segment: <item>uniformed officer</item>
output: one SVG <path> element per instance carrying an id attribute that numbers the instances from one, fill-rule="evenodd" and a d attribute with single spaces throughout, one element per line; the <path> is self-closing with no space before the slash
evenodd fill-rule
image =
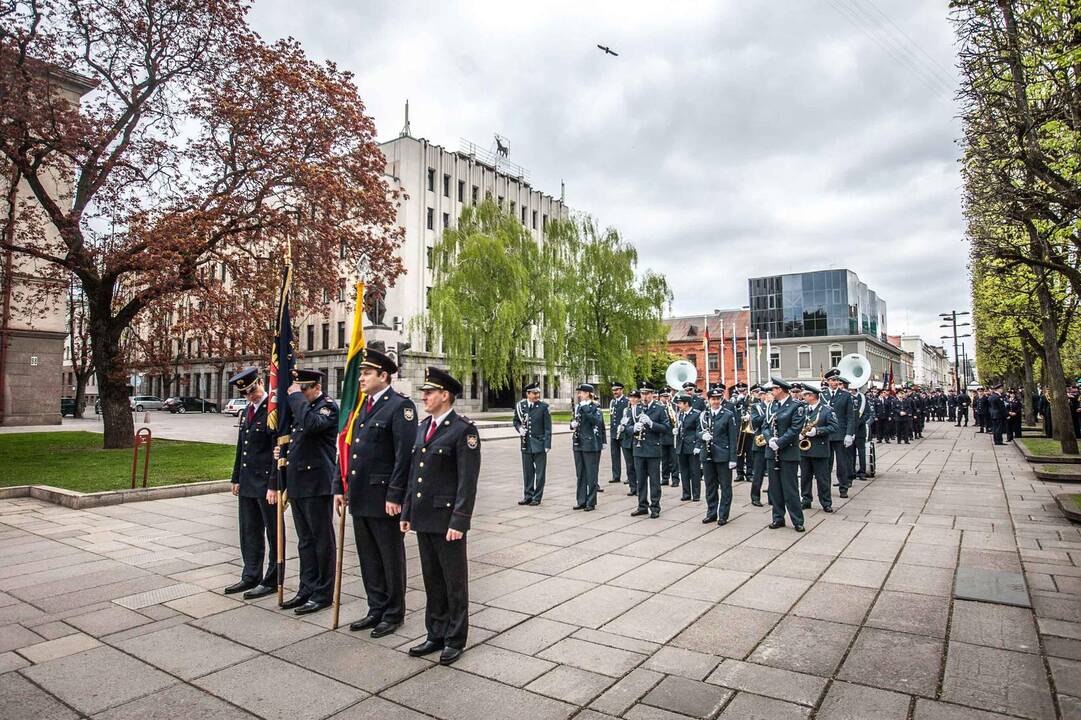
<path id="1" fill-rule="evenodd" d="M 678 474 L 679 470 L 678 461 L 676 457 L 674 443 L 674 434 L 668 433 L 661 437 L 662 452 L 661 463 L 661 483 L 663 487 L 666 483 L 672 487 L 678 487 L 680 483 Z M 676 410 L 671 401 L 671 393 L 667 388 L 663 388 L 658 395 L 660 404 L 664 409 L 668 417 L 671 427 L 675 429 L 676 417 Z"/>
<path id="2" fill-rule="evenodd" d="M 1002 384 L 997 384 L 992 386 L 987 402 L 987 410 L 993 436 L 993 443 L 996 445 L 1004 445 L 1003 434 L 1005 427 L 1007 410 L 1005 403 L 1001 395 Z"/>
<path id="3" fill-rule="evenodd" d="M 638 484 L 638 508 L 630 514 L 636 517 L 648 513 L 654 519 L 660 515 L 660 465 L 662 452 L 661 437 L 671 433 L 672 428 L 665 409 L 654 400 L 655 387 L 646 381 L 640 388 L 642 399 L 642 408 L 632 428 L 634 437 L 633 452 Z"/>
<path id="4" fill-rule="evenodd" d="M 702 466 L 698 456 L 700 455 L 699 420 L 699 412 L 691 407 L 691 396 L 682 393 L 676 399 L 678 409 L 676 426 L 673 431 L 682 487 L 681 501 L 700 501 Z"/>
<path id="5" fill-rule="evenodd" d="M 700 412 L 705 410 L 707 404 L 705 400 L 701 395 L 701 390 L 693 382 L 687 382 L 683 384 L 683 389 L 686 394 L 690 395 L 691 399 L 691 408 Z"/>
<path id="6" fill-rule="evenodd" d="M 638 484 L 633 454 L 634 444 L 634 436 L 633 427 L 641 411 L 641 393 L 636 388 L 629 392 L 628 405 L 623 414 L 616 436 L 621 448 L 622 455 L 627 472 L 628 484 L 627 496 L 638 496 Z"/>
<path id="7" fill-rule="evenodd" d="M 353 423 L 351 445 L 347 451 L 349 507 L 368 609 L 366 617 L 350 624 L 350 630 L 357 631 L 371 628 L 371 637 L 378 638 L 392 633 L 402 622 L 405 614 L 406 566 L 404 540 L 399 521 L 417 427 L 417 414 L 413 400 L 391 388 L 391 378 L 398 370 L 397 362 L 374 348 L 365 348 L 361 359 L 359 385 L 366 398 Z M 335 508 L 342 513 L 346 503 L 339 480 L 335 488 Z"/>
<path id="8" fill-rule="evenodd" d="M 759 445 L 755 438 L 762 436 L 765 419 L 767 412 L 768 399 L 765 391 L 757 383 L 751 387 L 752 401 L 749 408 L 750 415 L 752 435 L 749 441 L 751 456 L 751 501 L 753 506 L 762 508 L 761 493 L 764 478 L 766 474 L 765 461 L 765 445 Z"/>
<path id="9" fill-rule="evenodd" d="M 256 368 L 245 368 L 227 381 L 248 399 L 248 403 L 242 415 L 231 482 L 232 494 L 238 498 L 239 542 L 244 565 L 241 580 L 225 589 L 224 594 L 243 592 L 245 599 L 254 599 L 271 594 L 277 586 L 276 543 L 276 518 L 274 509 L 267 501 L 268 482 L 274 466 L 273 455 L 276 433 L 267 427 L 266 391 Z M 267 558 L 267 569 L 264 575 L 264 558 Z"/>
<path id="10" fill-rule="evenodd" d="M 765 460 L 769 475 L 769 492 L 772 508 L 772 523 L 767 527 L 777 529 L 785 526 L 785 513 L 786 509 L 796 531 L 804 532 L 804 519 L 801 505 L 798 474 L 800 459 L 800 452 L 798 446 L 799 434 L 805 422 L 805 406 L 792 399 L 789 394 L 790 385 L 779 378 L 771 377 L 765 388 L 772 393 L 773 400 L 769 405 L 764 424 L 764 436 L 767 441 Z"/>
<path id="11" fill-rule="evenodd" d="M 468 564 L 466 540 L 475 503 L 481 459 L 479 433 L 473 422 L 455 412 L 452 405 L 462 391 L 462 384 L 441 368 L 429 367 L 421 389 L 424 406 L 429 415 L 418 428 L 413 453 L 408 490 L 402 507 L 401 530 L 416 532 L 426 595 L 425 621 L 427 636 L 424 642 L 409 649 L 410 656 L 422 656 L 441 650 L 440 663 L 448 666 L 460 657 L 466 644 L 468 632 Z"/>
<path id="12" fill-rule="evenodd" d="M 865 395 L 856 389 L 852 389 L 853 407 L 856 418 L 856 432 L 853 445 L 849 447 L 849 473 L 850 479 L 854 477 L 863 481 L 867 480 L 866 473 L 866 446 L 870 433 L 870 426 L 874 419 L 874 406 Z"/>
<path id="13" fill-rule="evenodd" d="M 322 373 L 314 370 L 295 370 L 296 381 L 288 389 L 288 399 L 292 416 L 286 471 L 286 488 L 298 541 L 298 554 L 300 563 L 299 586 L 296 596 L 280 605 L 284 609 L 293 609 L 298 616 L 315 612 L 331 606 L 335 575 L 335 541 L 332 515 L 334 484 L 339 478 L 337 455 L 338 406 L 321 391 Z M 276 446 L 273 454 L 277 458 L 278 450 Z M 277 502 L 276 493 L 271 504 Z"/>
<path id="14" fill-rule="evenodd" d="M 735 394 L 733 402 L 736 410 L 737 421 L 741 429 L 741 434 L 747 437 L 737 437 L 737 464 L 735 481 L 742 482 L 751 480 L 752 471 L 751 460 L 751 452 L 752 438 L 749 433 L 742 433 L 745 422 L 749 417 L 749 407 L 753 401 L 748 392 L 748 387 L 746 383 L 740 382 L 733 385 Z"/>
<path id="15" fill-rule="evenodd" d="M 571 423 L 573 454 L 576 476 L 576 504 L 572 509 L 577 510 L 593 511 L 596 507 L 600 456 L 605 443 L 605 425 L 603 415 L 600 409 L 592 400 L 596 389 L 591 384 L 583 383 L 577 389 L 578 400 Z"/>
<path id="16" fill-rule="evenodd" d="M 714 521 L 723 526 L 728 522 L 732 499 L 732 472 L 736 466 L 736 444 L 739 428 L 733 408 L 724 403 L 724 391 L 718 387 L 709 392 L 709 407 L 699 416 L 699 431 L 703 449 L 701 454 L 706 497 L 707 510 L 702 522 L 706 524 Z"/>
<path id="17" fill-rule="evenodd" d="M 805 411 L 805 423 L 801 432 L 803 444 L 810 443 L 810 447 L 806 449 L 800 448 L 800 479 L 802 502 L 802 509 L 809 509 L 812 505 L 812 480 L 815 483 L 820 504 L 825 512 L 833 513 L 829 471 L 830 444 L 829 437 L 837 430 L 838 422 L 831 408 L 820 400 L 820 390 L 808 384 L 805 388 L 805 395 L 808 400 Z"/>
<path id="18" fill-rule="evenodd" d="M 609 426 L 610 456 L 612 471 L 612 477 L 609 483 L 617 483 L 622 481 L 621 469 L 622 447 L 620 440 L 620 428 L 624 413 L 629 405 L 629 400 L 624 395 L 624 385 L 620 382 L 616 381 L 611 383 L 613 398 L 610 403 Z"/>
<path id="19" fill-rule="evenodd" d="M 899 394 L 898 427 L 898 443 L 910 444 L 913 437 L 913 428 L 914 418 L 917 411 L 917 407 L 910 388 L 902 388 Z"/>
<path id="20" fill-rule="evenodd" d="M 971 399 L 969 395 L 965 390 L 957 395 L 956 403 L 957 407 L 956 426 L 962 426 L 962 419 L 965 428 L 969 423 L 969 410 L 971 403 Z"/>
<path id="21" fill-rule="evenodd" d="M 847 391 L 849 379 L 838 373 L 828 379 L 831 390 L 830 406 L 838 420 L 838 429 L 830 435 L 832 470 L 836 475 L 840 498 L 846 498 L 848 489 L 851 483 L 847 449 L 855 442 L 856 420 L 851 394 Z"/>
<path id="22" fill-rule="evenodd" d="M 541 504 L 546 478 L 546 459 L 552 443 L 552 424 L 549 406 L 540 400 L 541 389 L 535 381 L 525 388 L 526 397 L 516 405 L 514 417 L 514 426 L 521 436 L 521 449 L 523 472 L 523 499 L 517 504 L 535 506 Z"/>

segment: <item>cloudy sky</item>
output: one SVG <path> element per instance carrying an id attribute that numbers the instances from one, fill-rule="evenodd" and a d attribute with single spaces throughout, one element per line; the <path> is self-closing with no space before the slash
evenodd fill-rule
<path id="1" fill-rule="evenodd" d="M 687 2 L 667 6 L 653 2 L 454 3 L 256 0 L 251 22 L 265 38 L 296 36 L 312 57 L 331 59 L 353 72 L 382 140 L 398 135 L 405 99 L 410 101 L 413 134 L 456 150 L 462 137 L 487 148 L 496 132 L 509 140 L 511 159 L 528 169 L 533 186 L 557 196 L 563 179 L 569 205 L 617 229 L 639 248 L 641 265 L 667 274 L 675 293 L 674 313 L 690 314 L 746 305 L 748 276 L 846 266 L 887 300 L 890 333 L 919 332 L 927 342 L 939 343 L 938 312 L 969 307 L 958 166 L 955 49 L 945 0 L 799 0 Z M 620 56 L 603 55 L 596 43 L 612 47 Z"/>

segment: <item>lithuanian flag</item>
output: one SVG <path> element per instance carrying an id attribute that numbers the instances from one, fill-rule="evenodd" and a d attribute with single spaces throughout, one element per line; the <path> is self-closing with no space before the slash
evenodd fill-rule
<path id="1" fill-rule="evenodd" d="M 339 410 L 338 446 L 339 464 L 344 493 L 348 494 L 349 449 L 352 441 L 352 431 L 356 417 L 365 401 L 365 395 L 360 390 L 359 383 L 361 364 L 364 360 L 363 303 L 365 283 L 357 281 L 356 286 L 356 295 L 351 337 L 348 351 Z"/>

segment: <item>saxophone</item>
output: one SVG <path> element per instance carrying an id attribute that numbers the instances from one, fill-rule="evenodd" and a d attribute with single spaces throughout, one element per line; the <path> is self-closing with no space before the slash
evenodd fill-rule
<path id="1" fill-rule="evenodd" d="M 766 446 L 767 442 L 764 436 L 764 433 L 759 433 L 754 436 L 754 440 L 755 446 L 761 448 Z M 767 414 L 765 409 L 763 406 L 763 413 Z M 764 427 L 765 420 L 763 424 Z"/>
<path id="2" fill-rule="evenodd" d="M 821 410 L 818 410 L 814 421 L 808 424 L 806 422 L 800 432 L 799 449 L 802 451 L 806 451 L 810 450 L 812 446 L 812 442 L 807 433 L 810 429 L 815 427 L 819 422 L 821 414 Z"/>

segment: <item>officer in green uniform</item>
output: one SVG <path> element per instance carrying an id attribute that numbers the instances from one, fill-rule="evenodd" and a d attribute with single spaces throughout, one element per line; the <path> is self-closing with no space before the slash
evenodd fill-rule
<path id="1" fill-rule="evenodd" d="M 816 482 L 819 501 L 825 513 L 833 513 L 829 469 L 830 445 L 829 437 L 838 430 L 838 421 L 831 408 L 820 400 L 820 390 L 808 384 L 805 388 L 805 395 L 808 399 L 805 411 L 805 423 L 803 427 L 801 441 L 804 445 L 811 444 L 807 449 L 800 448 L 801 457 L 800 462 L 802 509 L 809 509 L 812 504 L 812 479 Z"/>
<path id="2" fill-rule="evenodd" d="M 514 426 L 521 436 L 521 450 L 523 470 L 523 499 L 517 504 L 535 506 L 541 504 L 546 478 L 546 459 L 552 443 L 552 424 L 549 406 L 540 400 L 540 386 L 534 382 L 525 387 L 526 398 L 520 401 L 515 407 Z"/>
<path id="3" fill-rule="evenodd" d="M 613 396 L 609 409 L 609 425 L 610 457 L 612 469 L 612 475 L 610 483 L 617 483 L 622 481 L 621 469 L 622 447 L 620 440 L 620 428 L 624 413 L 629 405 L 629 400 L 624 394 L 624 386 L 621 382 L 615 381 L 610 384 Z"/>
<path id="4" fill-rule="evenodd" d="M 596 507 L 600 456 L 606 440 L 604 419 L 601 410 L 593 401 L 595 389 L 591 384 L 583 383 L 577 387 L 578 400 L 571 423 L 573 452 L 576 475 L 576 496 L 577 502 L 573 509 L 578 510 L 593 511 Z"/>
<path id="5" fill-rule="evenodd" d="M 764 388 L 772 393 L 773 400 L 769 406 L 764 425 L 764 436 L 767 442 L 765 460 L 769 475 L 769 493 L 773 511 L 770 529 L 785 527 L 785 513 L 786 509 L 797 532 L 804 532 L 804 519 L 801 506 L 798 474 L 800 459 L 800 452 L 798 447 L 799 433 L 804 423 L 804 406 L 789 395 L 790 385 L 779 378 L 772 377 Z"/>
<path id="6" fill-rule="evenodd" d="M 732 472 L 736 467 L 736 444 L 739 428 L 733 408 L 724 402 L 724 391 L 716 386 L 709 394 L 709 406 L 699 417 L 699 432 L 703 449 L 701 455 L 706 496 L 707 510 L 703 523 L 715 522 L 723 526 L 728 522 L 732 499 Z"/>
<path id="7" fill-rule="evenodd" d="M 638 508 L 630 514 L 636 516 L 644 515 L 648 512 L 652 519 L 660 516 L 660 467 L 662 452 L 661 437 L 671 433 L 672 427 L 665 408 L 654 400 L 655 389 L 651 383 L 645 381 L 640 388 L 642 399 L 642 409 L 633 426 L 634 438 L 633 453 L 638 484 Z"/>

